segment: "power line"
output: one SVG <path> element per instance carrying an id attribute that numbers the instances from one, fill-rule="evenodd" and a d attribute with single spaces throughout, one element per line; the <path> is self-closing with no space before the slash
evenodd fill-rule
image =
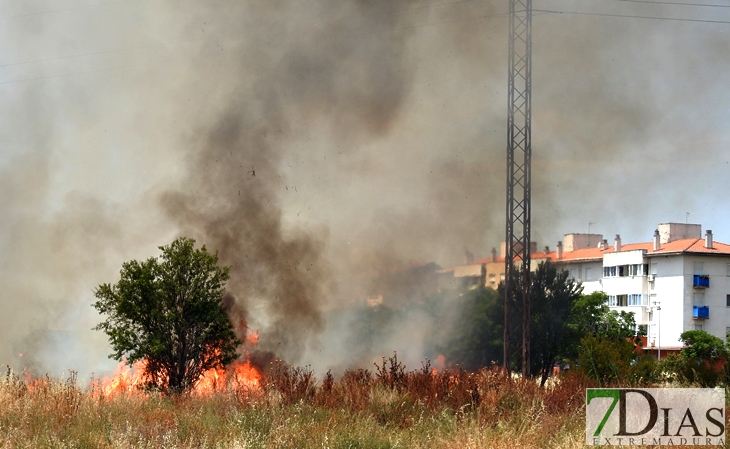
<path id="1" fill-rule="evenodd" d="M 673 18 L 653 16 L 643 16 L 618 14 L 602 13 L 579 12 L 571 11 L 549 10 L 534 10 L 535 12 L 539 12 L 545 14 L 561 14 L 574 15 L 597 16 L 606 17 L 629 18 L 656 20 L 702 23 L 723 24 L 730 24 L 730 21 L 699 19 L 677 18 Z"/>
<path id="2" fill-rule="evenodd" d="M 29 61 L 5 64 L 1 64 L 0 68 L 44 62 L 128 51 L 141 50 L 177 44 L 234 37 L 245 33 L 233 33 L 235 34 L 172 41 L 156 44 L 107 50 Z M 643 16 L 624 14 L 597 13 L 543 9 L 534 9 L 533 16 L 552 14 L 581 15 L 590 16 L 626 18 L 633 18 L 637 19 L 720 24 L 730 24 L 730 21 L 681 18 L 674 18 L 654 16 Z M 74 72 L 63 74 L 13 80 L 0 82 L 1 85 L 78 75 L 116 70 L 131 67 L 129 66 L 120 66 L 112 68 Z M 417 28 L 500 17 L 508 15 L 508 13 L 496 13 L 462 19 L 456 19 L 397 28 L 402 29 Z M 121 1 L 110 2 L 58 10 L 27 14 L 30 15 L 100 6 L 128 2 L 133 0 L 119 0 Z M 610 0 L 615 1 L 645 3 L 658 3 L 681 4 L 679 3 L 647 0 Z M 430 5 L 411 9 L 418 9 L 428 7 L 444 6 L 454 4 L 470 2 L 476 0 L 461 0 L 455 2 Z M 698 6 L 711 6 L 726 7 L 723 5 L 703 5 Z M 0 20 L 5 19 L 0 16 Z M 391 10 L 395 12 L 399 10 Z"/>
<path id="3" fill-rule="evenodd" d="M 607 1 L 625 2 L 632 3 L 642 3 L 651 4 L 666 5 L 689 6 L 705 7 L 724 8 L 730 8 L 730 5 L 712 4 L 687 3 L 683 2 L 673 2 L 657 0 L 604 0 Z"/>
<path id="4" fill-rule="evenodd" d="M 209 40 L 213 37 L 180 40 L 142 46 L 129 47 L 63 56 L 27 61 L 4 64 L 0 64 L 0 68 L 36 63 L 69 59 L 86 56 L 92 56 L 120 52 L 147 49 L 166 46 L 174 44 Z M 665 18 L 650 16 L 639 16 L 603 13 L 588 13 L 551 10 L 533 10 L 534 15 L 556 14 L 586 15 L 631 18 L 638 18 L 658 20 L 684 21 L 710 23 L 730 23 L 729 21 L 671 18 Z M 114 4 L 126 3 L 133 0 L 119 0 L 108 2 L 55 10 L 51 10 L 6 17 L 0 17 L 1 20 L 57 12 L 81 9 Z M 396 29 L 409 29 L 485 19 L 495 17 L 506 16 L 508 13 L 497 13 L 463 19 L 455 19 L 410 26 Z M 607 0 L 610 1 L 636 3 L 680 5 L 729 8 L 730 5 L 702 4 L 663 1 L 659 0 Z M 438 3 L 403 9 L 395 9 L 375 14 L 380 15 L 396 12 L 409 11 L 427 8 L 446 6 L 472 2 L 481 0 L 459 0 L 445 3 Z"/>

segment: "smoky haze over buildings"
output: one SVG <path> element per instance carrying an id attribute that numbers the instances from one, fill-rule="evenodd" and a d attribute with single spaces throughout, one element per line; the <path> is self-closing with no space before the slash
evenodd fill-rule
<path id="1" fill-rule="evenodd" d="M 90 330 L 100 319 L 90 306 L 96 284 L 116 281 L 122 261 L 150 257 L 177 235 L 191 235 L 231 265 L 232 314 L 261 332 L 260 346 L 292 361 L 324 368 L 347 355 L 346 322 L 330 323 L 328 310 L 364 299 L 378 276 L 420 263 L 458 264 L 467 249 L 483 258 L 503 238 L 506 93 L 507 3 L 490 0 L 461 2 L 321 0 L 301 2 L 131 0 L 104 4 L 81 0 L 14 2 L 0 0 L 0 93 L 2 100 L 0 188 L 0 361 L 60 373 L 64 368 L 104 371 L 109 350 L 104 336 Z M 727 154 L 728 53 L 730 25 L 538 13 L 534 19 L 533 98 L 533 238 L 552 247 L 564 232 L 587 232 L 620 233 L 626 241 L 647 241 L 657 221 L 683 221 L 686 212 L 729 242 Z M 720 20 L 724 10 L 608 2 L 546 2 L 537 9 Z M 419 346 L 417 334 L 435 323 L 413 315 L 377 349 Z"/>

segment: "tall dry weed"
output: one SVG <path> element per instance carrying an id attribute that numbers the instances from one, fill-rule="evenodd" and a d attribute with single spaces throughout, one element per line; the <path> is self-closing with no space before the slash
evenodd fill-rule
<path id="1" fill-rule="evenodd" d="M 419 370 L 407 371 L 395 355 L 376 365 L 376 370 L 350 370 L 337 377 L 328 372 L 318 383 L 311 370 L 274 363 L 264 376 L 256 392 L 227 388 L 210 395 L 184 395 L 169 397 L 131 392 L 105 397 L 92 387 L 80 387 L 73 371 L 65 380 L 54 380 L 47 376 L 35 380 L 10 373 L 0 378 L 0 448 L 31 447 L 159 448 L 246 447 L 405 447 L 411 448 L 490 447 L 578 447 L 582 439 L 585 391 L 590 381 L 578 375 L 568 375 L 542 389 L 536 381 L 504 375 L 500 370 L 483 369 L 477 372 L 454 369 L 436 372 L 426 360 Z"/>

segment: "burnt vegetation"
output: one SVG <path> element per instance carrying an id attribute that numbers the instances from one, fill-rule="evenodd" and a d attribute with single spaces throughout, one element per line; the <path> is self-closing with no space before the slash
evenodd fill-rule
<path id="1" fill-rule="evenodd" d="M 55 438 L 84 447 L 118 447 L 119 441 L 134 447 L 205 447 L 214 443 L 232 446 L 234 441 L 257 441 L 256 447 L 316 447 L 330 439 L 334 447 L 394 447 L 386 443 L 393 438 L 401 439 L 409 447 L 454 447 L 469 438 L 497 433 L 483 441 L 489 447 L 498 447 L 509 439 L 540 448 L 581 442 L 581 416 L 587 387 L 596 383 L 578 374 L 569 376 L 549 388 L 541 388 L 533 381 L 505 376 L 502 372 L 486 368 L 473 372 L 460 369 L 434 371 L 426 360 L 419 369 L 409 370 L 394 354 L 376 365 L 374 370 L 347 370 L 338 376 L 328 373 L 318 380 L 311 370 L 274 361 L 268 366 L 259 388 L 241 386 L 207 396 L 185 395 L 169 396 L 131 392 L 111 397 L 101 396 L 97 390 L 81 387 L 73 374 L 64 382 L 45 377 L 29 381 L 10 372 L 0 378 L 0 421 L 5 429 L 0 441 L 14 448 L 24 441 L 49 441 Z"/>
<path id="2" fill-rule="evenodd" d="M 509 375 L 496 366 L 471 371 L 458 367 L 435 370 L 427 359 L 417 369 L 410 369 L 394 354 L 375 363 L 372 369 L 350 369 L 336 375 L 329 371 L 320 378 L 308 367 L 297 367 L 275 359 L 260 367 L 262 376 L 258 385 L 232 383 L 226 388 L 207 393 L 166 396 L 157 392 L 127 391 L 110 397 L 94 386 L 81 387 L 73 371 L 66 380 L 57 381 L 48 376 L 35 379 L 9 371 L 0 378 L 0 443 L 5 447 L 26 447 L 28 441 L 51 447 L 60 440 L 73 447 L 377 447 L 439 448 L 469 447 L 584 447 L 585 388 L 632 385 L 651 388 L 675 381 L 679 386 L 696 386 L 697 378 L 681 377 L 671 380 L 646 375 L 651 372 L 667 372 L 670 365 L 647 368 L 642 359 L 632 365 L 622 365 L 636 354 L 609 337 L 612 332 L 601 325 L 595 333 L 583 339 L 581 356 L 595 359 L 552 379 L 542 387 L 538 380 Z M 682 364 L 695 375 L 698 366 L 727 357 L 726 345 L 695 332 L 684 336 L 689 349 L 667 363 Z M 730 377 L 722 371 L 712 380 L 726 386 Z M 599 377 L 589 368 L 590 364 L 607 374 Z M 616 371 L 610 366 L 627 368 Z"/>

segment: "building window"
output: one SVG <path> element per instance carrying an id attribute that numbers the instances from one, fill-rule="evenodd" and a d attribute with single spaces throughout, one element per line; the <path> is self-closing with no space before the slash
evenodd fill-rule
<path id="1" fill-rule="evenodd" d="M 604 277 L 615 277 L 616 275 L 616 266 L 613 266 L 609 267 L 604 267 Z"/>
<path id="2" fill-rule="evenodd" d="M 652 263 L 651 266 L 651 274 L 656 275 L 658 274 L 657 269 L 657 265 L 656 263 Z"/>
<path id="3" fill-rule="evenodd" d="M 633 265 L 628 265 L 628 275 L 631 276 L 641 276 L 647 273 L 648 269 L 648 264 L 631 264 Z"/>
<path id="4" fill-rule="evenodd" d="M 617 306 L 617 297 L 614 295 L 609 295 L 608 298 L 608 305 L 611 306 Z"/>
<path id="5" fill-rule="evenodd" d="M 630 306 L 636 306 L 645 305 L 645 303 L 644 299 L 646 298 L 645 295 L 639 294 L 629 294 L 627 300 L 627 304 Z"/>
<path id="6" fill-rule="evenodd" d="M 728 337 L 730 334 L 730 327 L 726 327 L 726 339 L 728 339 Z"/>
<path id="7" fill-rule="evenodd" d="M 729 307 L 730 307 L 730 294 L 726 295 L 726 306 Z"/>
<path id="8" fill-rule="evenodd" d="M 694 330 L 703 330 L 703 326 L 701 325 L 694 325 Z"/>
<path id="9" fill-rule="evenodd" d="M 726 275 L 729 276 L 730 276 L 730 264 L 727 264 L 726 268 L 727 272 Z"/>
<path id="10" fill-rule="evenodd" d="M 585 280 L 588 281 L 592 281 L 593 279 L 592 280 L 591 268 L 586 268 L 585 271 Z"/>

